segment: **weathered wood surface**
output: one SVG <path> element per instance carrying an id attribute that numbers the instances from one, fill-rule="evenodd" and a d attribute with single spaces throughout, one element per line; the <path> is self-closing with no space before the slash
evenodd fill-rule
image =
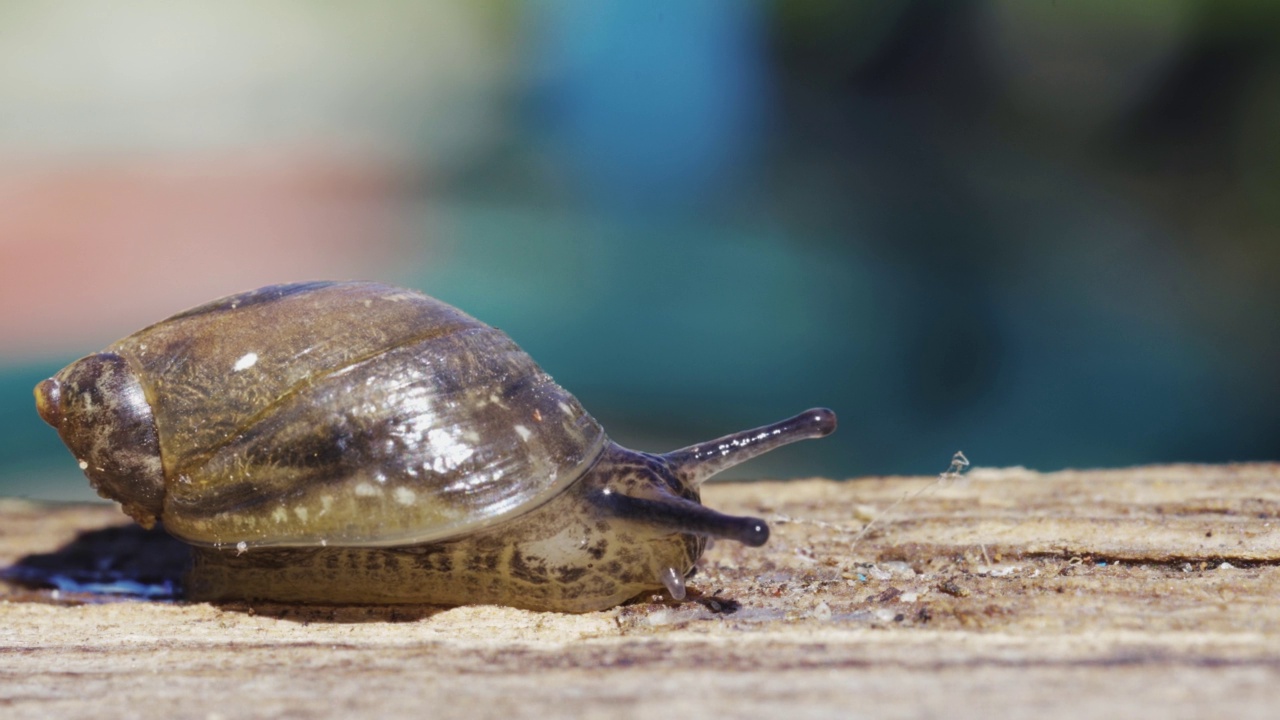
<path id="1" fill-rule="evenodd" d="M 692 585 L 702 602 L 641 602 L 606 612 L 575 616 L 494 608 L 313 608 L 120 601 L 0 584 L 0 715 L 7 718 L 134 717 L 657 717 L 1195 717 L 1270 718 L 1280 707 L 1280 465 L 1179 466 L 1042 474 L 1019 470 L 977 470 L 892 506 L 935 479 L 903 478 L 712 485 L 704 495 L 709 506 L 773 518 L 773 537 L 765 549 L 715 546 Z M 112 506 L 45 507 L 0 500 L 0 566 L 66 546 L 78 532 L 126 522 Z M 878 517 L 871 530 L 859 538 L 866 517 Z"/>

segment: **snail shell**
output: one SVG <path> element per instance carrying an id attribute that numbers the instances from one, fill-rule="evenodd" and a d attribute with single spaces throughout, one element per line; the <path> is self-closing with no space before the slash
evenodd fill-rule
<path id="1" fill-rule="evenodd" d="M 377 284 L 320 282 L 272 286 L 222 299 L 173 316 L 74 363 L 36 387 L 37 409 L 62 437 L 97 491 L 146 527 L 162 520 L 165 530 L 197 548 L 187 596 L 198 599 L 246 598 L 304 602 L 498 603 L 540 609 L 579 611 L 605 608 L 659 586 L 682 598 L 683 581 L 711 536 L 760 545 L 769 535 L 763 520 L 722 515 L 700 505 L 697 487 L 714 472 L 794 440 L 825 435 L 836 427 L 833 413 L 818 408 L 772 426 L 661 455 L 629 451 L 610 441 L 598 423 L 503 333 L 421 293 Z"/>

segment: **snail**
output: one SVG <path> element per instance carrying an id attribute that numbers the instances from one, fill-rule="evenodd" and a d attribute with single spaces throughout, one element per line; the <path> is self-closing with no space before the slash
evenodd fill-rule
<path id="1" fill-rule="evenodd" d="M 163 320 L 70 365 L 35 387 L 37 410 L 56 429 L 97 491 L 146 528 L 160 521 L 167 532 L 195 548 L 185 594 L 192 600 L 253 600 L 333 604 L 356 603 L 499 604 L 539 610 L 581 612 L 609 608 L 645 592 L 667 590 L 677 601 L 685 596 L 684 581 L 712 537 L 760 547 L 769 537 L 764 519 L 725 515 L 700 505 L 699 486 L 715 473 L 785 444 L 829 434 L 837 427 L 834 412 L 816 408 L 780 422 L 660 455 L 627 450 L 612 442 L 593 418 L 505 334 L 442 302 L 410 290 L 364 282 L 315 282 L 270 286 L 217 300 Z"/>

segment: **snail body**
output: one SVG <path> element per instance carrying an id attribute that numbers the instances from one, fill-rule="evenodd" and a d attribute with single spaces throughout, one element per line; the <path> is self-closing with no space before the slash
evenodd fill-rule
<path id="1" fill-rule="evenodd" d="M 503 333 L 437 300 L 415 292 L 373 283 L 309 283 L 273 286 L 225 298 L 173 316 L 74 363 L 36 387 L 37 409 L 75 455 L 93 487 L 145 527 L 162 520 L 165 530 L 196 548 L 186 595 L 200 600 L 245 599 L 327 603 L 487 603 L 576 612 L 608 608 L 640 593 L 666 587 L 677 599 L 708 538 L 727 538 L 758 547 L 769 537 L 764 520 L 724 515 L 700 505 L 698 487 L 710 475 L 778 446 L 834 431 L 835 415 L 819 408 L 770 426 L 662 455 L 629 451 L 610 441 L 596 421 Z"/>

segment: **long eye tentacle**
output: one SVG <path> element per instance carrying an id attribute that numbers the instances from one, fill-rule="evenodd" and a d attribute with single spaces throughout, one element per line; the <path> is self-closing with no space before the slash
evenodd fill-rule
<path id="1" fill-rule="evenodd" d="M 689 487 L 696 488 L 709 478 L 722 471 L 780 447 L 800 440 L 821 438 L 835 431 L 837 423 L 835 412 L 825 408 L 813 408 L 790 418 L 765 426 L 732 434 L 710 441 L 673 451 L 662 456 L 672 469 L 681 476 Z"/>

